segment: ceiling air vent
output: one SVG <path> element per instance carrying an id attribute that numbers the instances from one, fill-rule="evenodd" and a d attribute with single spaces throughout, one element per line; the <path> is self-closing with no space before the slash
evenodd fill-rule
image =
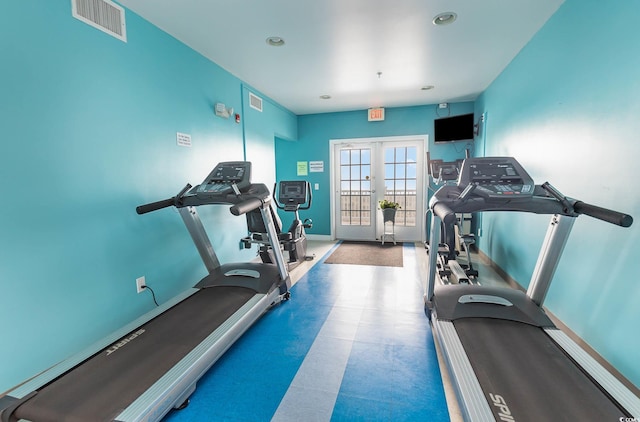
<path id="1" fill-rule="evenodd" d="M 261 98 L 252 93 L 249 93 L 250 107 L 257 110 L 261 112 L 263 111 L 262 100 Z"/>
<path id="2" fill-rule="evenodd" d="M 124 9 L 120 6 L 109 0 L 72 0 L 72 16 L 125 42 L 127 41 L 126 35 L 125 14 Z"/>

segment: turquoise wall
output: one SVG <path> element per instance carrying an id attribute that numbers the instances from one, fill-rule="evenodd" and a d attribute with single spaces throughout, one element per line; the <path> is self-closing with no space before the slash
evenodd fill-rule
<path id="1" fill-rule="evenodd" d="M 297 117 L 288 110 L 264 96 L 260 92 L 243 85 L 243 103 L 246 129 L 245 133 L 246 159 L 252 162 L 252 174 L 254 180 L 259 180 L 272 189 L 276 179 L 275 162 L 276 164 L 275 147 L 275 138 L 294 140 L 298 137 Z M 250 107 L 248 103 L 249 91 L 263 99 L 263 108 L 262 112 Z"/>
<path id="2" fill-rule="evenodd" d="M 179 216 L 173 207 L 139 217 L 134 210 L 137 205 L 173 196 L 188 182 L 198 184 L 218 161 L 243 160 L 245 148 L 248 157 L 257 157 L 256 151 L 274 148 L 275 135 L 296 139 L 296 117 L 265 97 L 265 111 L 257 117 L 250 114 L 242 97 L 247 89 L 240 80 L 128 10 L 126 15 L 128 40 L 126 44 L 71 17 L 70 0 L 23 0 L 4 3 L 0 19 L 0 125 L 3 135 L 0 158 L 0 188 L 7 200 L 0 221 L 0 288 L 4 302 L 0 309 L 5 347 L 0 349 L 0 393 L 76 352 L 154 307 L 149 291 L 136 294 L 135 279 L 144 275 L 161 303 L 194 284 L 207 273 Z M 221 262 L 252 259 L 256 251 L 240 251 L 239 239 L 246 234 L 245 218 L 233 217 L 226 207 L 199 208 Z M 218 101 L 241 112 L 242 123 L 214 117 L 213 106 Z M 176 131 L 192 135 L 192 148 L 176 146 Z M 275 163 L 270 159 L 259 164 L 259 175 L 275 174 Z"/>
<path id="3" fill-rule="evenodd" d="M 314 225 L 307 233 L 321 235 L 331 235 L 330 218 L 330 140 L 415 135 L 428 135 L 429 141 L 428 149 L 432 159 L 439 158 L 446 160 L 453 160 L 464 157 L 465 144 L 461 142 L 433 145 L 433 122 L 436 118 L 473 112 L 474 102 L 451 103 L 448 109 L 440 110 L 435 105 L 395 108 L 386 108 L 385 113 L 385 120 L 380 122 L 369 122 L 367 118 L 367 110 L 337 113 L 317 114 L 298 116 L 298 141 L 290 141 L 278 138 L 276 142 L 277 180 L 307 180 L 313 185 L 318 182 L 320 189 L 313 191 L 313 205 L 311 209 L 300 213 L 302 218 L 312 218 Z M 324 172 L 310 173 L 306 176 L 297 176 L 297 169 L 296 165 L 298 161 L 324 161 Z M 287 226 L 292 216 L 280 215 Z"/>
<path id="4" fill-rule="evenodd" d="M 479 144 L 486 148 L 486 155 L 511 155 L 516 157 L 538 183 L 549 181 L 566 195 L 592 203 L 626 212 L 640 220 L 640 197 L 632 173 L 638 167 L 640 123 L 640 47 L 636 22 L 640 21 L 640 2 L 601 2 L 593 0 L 568 0 L 476 102 L 476 114 L 487 112 L 487 121 Z M 628 230 L 586 217 L 577 220 L 546 302 L 548 308 L 636 385 L 640 387 L 640 365 L 637 358 L 640 347 L 637 324 L 640 319 L 640 287 L 633 272 L 637 263 L 640 228 L 638 221 Z M 484 215 L 479 246 L 523 286 L 527 287 L 548 222 L 548 217 L 496 213 Z"/>

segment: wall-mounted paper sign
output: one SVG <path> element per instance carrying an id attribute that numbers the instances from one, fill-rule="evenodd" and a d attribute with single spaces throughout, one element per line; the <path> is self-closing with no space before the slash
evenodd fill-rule
<path id="1" fill-rule="evenodd" d="M 177 145 L 180 146 L 187 147 L 191 147 L 191 136 L 188 134 L 177 132 L 176 135 Z"/>
<path id="2" fill-rule="evenodd" d="M 297 175 L 300 176 L 304 176 L 308 175 L 308 162 L 306 161 L 298 161 L 297 164 Z"/>
<path id="3" fill-rule="evenodd" d="M 312 172 L 324 172 L 324 162 L 322 161 L 310 161 L 309 164 L 309 171 Z"/>

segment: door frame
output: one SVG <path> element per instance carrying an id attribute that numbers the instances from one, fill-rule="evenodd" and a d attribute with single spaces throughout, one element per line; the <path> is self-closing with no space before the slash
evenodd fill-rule
<path id="1" fill-rule="evenodd" d="M 341 145 L 374 144 L 376 148 L 375 157 L 379 160 L 380 154 L 379 147 L 384 143 L 391 143 L 396 142 L 401 143 L 410 141 L 422 143 L 423 155 L 422 159 L 423 165 L 417 170 L 421 173 L 422 185 L 416 188 L 422 189 L 423 197 L 418 206 L 416 220 L 417 224 L 415 229 L 420 231 L 420 241 L 425 243 L 426 239 L 425 219 L 418 216 L 425 215 L 428 196 L 426 190 L 427 182 L 426 178 L 427 174 L 428 134 L 419 134 L 417 135 L 389 136 L 385 137 L 352 138 L 338 139 L 330 139 L 330 212 L 331 240 L 336 240 L 336 230 L 337 218 L 335 209 L 337 200 L 336 195 L 336 179 L 335 175 L 337 163 L 336 162 L 335 152 L 336 146 Z M 377 168 L 379 163 L 375 163 Z M 378 230 L 376 227 L 376 236 Z"/>

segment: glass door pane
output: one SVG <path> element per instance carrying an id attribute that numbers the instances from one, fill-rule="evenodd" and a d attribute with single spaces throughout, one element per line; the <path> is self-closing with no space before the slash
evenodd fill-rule
<path id="1" fill-rule="evenodd" d="M 386 146 L 384 152 L 384 167 L 385 171 L 384 178 L 384 183 L 385 187 L 383 199 L 390 201 L 399 203 L 400 207 L 396 212 L 395 223 L 396 227 L 400 226 L 411 227 L 416 227 L 418 206 L 417 195 L 418 177 L 417 168 L 417 146 Z"/>
<path id="2" fill-rule="evenodd" d="M 424 196 L 422 188 L 423 184 L 423 159 L 425 142 L 418 139 L 404 139 L 395 141 L 386 141 L 381 143 L 381 155 L 383 159 L 379 166 L 380 170 L 383 174 L 382 183 L 378 190 L 379 194 L 379 200 L 385 199 L 389 201 L 396 202 L 400 205 L 395 214 L 394 236 L 396 240 L 407 241 L 418 241 L 423 240 L 424 234 Z M 391 223 L 380 221 L 378 231 L 380 233 L 387 232 L 389 228 L 383 226 Z"/>
<path id="3" fill-rule="evenodd" d="M 371 226 L 371 153 L 370 149 L 348 149 L 341 151 L 340 156 L 340 212 L 342 225 L 363 226 Z"/>
<path id="4" fill-rule="evenodd" d="M 338 162 L 336 174 L 337 180 L 337 206 L 336 237 L 340 239 L 363 240 L 373 240 L 375 236 L 375 214 L 372 214 L 374 198 L 374 187 L 372 183 L 372 163 L 373 157 L 371 144 L 363 143 L 355 146 L 345 146 L 337 145 L 335 156 Z"/>

